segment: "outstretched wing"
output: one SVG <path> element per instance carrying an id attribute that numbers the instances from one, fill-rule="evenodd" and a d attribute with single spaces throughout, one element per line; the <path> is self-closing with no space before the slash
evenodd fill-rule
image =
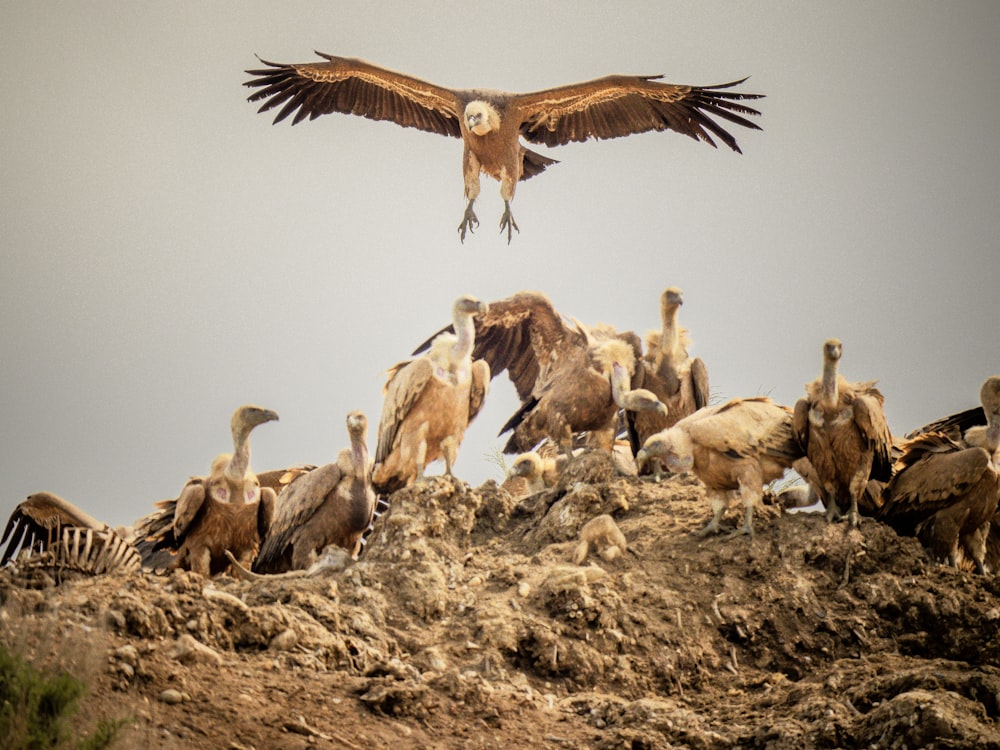
<path id="1" fill-rule="evenodd" d="M 474 322 L 476 335 L 473 360 L 484 359 L 489 365 L 491 378 L 507 371 L 522 403 L 529 399 L 539 382 L 540 373 L 555 364 L 568 339 L 582 339 L 579 333 L 567 326 L 548 298 L 540 292 L 523 291 L 502 300 L 491 302 L 487 313 L 475 315 Z M 444 332 L 453 332 L 453 326 L 448 326 L 429 338 L 415 350 L 414 355 L 426 350 L 437 335 Z"/>
<path id="2" fill-rule="evenodd" d="M 260 60 L 267 68 L 244 71 L 255 77 L 243 84 L 258 89 L 247 98 L 252 102 L 262 101 L 259 113 L 283 105 L 273 120 L 276 124 L 294 113 L 292 124 L 335 112 L 362 116 L 369 119 L 390 121 L 402 126 L 453 137 L 461 137 L 460 118 L 465 108 L 455 91 L 357 59 L 337 57 L 316 51 L 326 61 L 300 64 L 283 64 Z"/>
<path id="3" fill-rule="evenodd" d="M 0 541 L 0 545 L 8 543 L 0 559 L 0 567 L 16 555 L 21 548 L 38 552 L 48 551 L 51 544 L 59 540 L 62 528 L 73 527 L 100 531 L 108 528 L 106 524 L 97 520 L 82 510 L 60 497 L 48 492 L 41 492 L 29 496 L 16 507 L 9 518 Z"/>
<path id="4" fill-rule="evenodd" d="M 759 115 L 758 111 L 739 102 L 759 98 L 763 95 L 727 91 L 747 80 L 702 87 L 659 82 L 660 76 L 635 76 L 613 75 L 589 81 L 516 96 L 512 100 L 520 110 L 522 136 L 528 141 L 553 146 L 590 139 L 607 139 L 650 131 L 672 130 L 716 146 L 713 135 L 736 152 L 741 152 L 734 137 L 713 118 L 720 118 L 743 127 L 760 130 L 759 126 L 744 117 Z"/>

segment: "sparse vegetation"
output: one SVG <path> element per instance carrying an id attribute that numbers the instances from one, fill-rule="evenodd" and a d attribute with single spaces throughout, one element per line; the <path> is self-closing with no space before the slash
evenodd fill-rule
<path id="1" fill-rule="evenodd" d="M 4 747 L 8 750 L 34 750 L 44 748 L 74 748 L 78 750 L 97 750 L 111 746 L 121 728 L 127 724 L 128 720 L 101 720 L 92 735 L 74 738 L 68 721 L 76 712 L 78 700 L 87 692 L 85 684 L 65 671 L 52 675 L 41 672 L 17 654 L 10 651 L 4 644 L 0 644 L 0 737 L 4 738 Z"/>

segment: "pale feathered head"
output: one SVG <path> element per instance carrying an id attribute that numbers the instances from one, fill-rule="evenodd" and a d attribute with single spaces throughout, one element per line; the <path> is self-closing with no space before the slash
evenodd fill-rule
<path id="1" fill-rule="evenodd" d="M 474 100 L 466 106 L 464 115 L 467 128 L 479 137 L 500 129 L 500 116 L 494 107 L 487 102 L 480 100 Z"/>
<path id="2" fill-rule="evenodd" d="M 637 466 L 641 469 L 653 457 L 658 458 L 671 471 L 675 473 L 682 473 L 690 470 L 693 465 L 693 455 L 691 441 L 683 431 L 671 428 L 649 436 L 636 457 Z"/>

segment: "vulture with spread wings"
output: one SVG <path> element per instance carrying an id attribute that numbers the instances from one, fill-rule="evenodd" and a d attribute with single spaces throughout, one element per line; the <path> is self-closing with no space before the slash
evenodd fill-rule
<path id="1" fill-rule="evenodd" d="M 528 452 L 547 437 L 559 445 L 568 456 L 572 455 L 573 435 L 582 432 L 591 432 L 596 445 L 610 451 L 613 446 L 619 408 L 663 408 L 654 398 L 646 405 L 630 403 L 629 396 L 636 373 L 641 351 L 640 339 L 633 332 L 618 332 L 608 326 L 590 327 L 565 321 L 545 295 L 538 292 L 522 291 L 502 300 L 490 303 L 488 311 L 475 317 L 475 345 L 471 357 L 489 362 L 491 378 L 507 371 L 522 405 L 500 430 L 500 434 L 513 431 L 503 450 L 509 454 Z M 430 346 L 429 340 L 416 349 L 417 354 Z"/>
<path id="2" fill-rule="evenodd" d="M 267 68 L 245 71 L 254 77 L 244 85 L 258 89 L 248 97 L 251 102 L 262 102 L 259 112 L 279 107 L 274 123 L 293 115 L 292 124 L 334 112 L 357 115 L 464 140 L 463 171 L 467 206 L 458 230 L 461 239 L 479 223 L 472 207 L 480 191 L 480 172 L 498 180 L 505 207 L 499 226 L 510 241 L 513 230 L 519 230 L 509 208 L 518 182 L 538 174 L 556 161 L 527 149 L 520 140 L 551 147 L 593 139 L 607 139 L 645 132 L 672 130 L 716 147 L 715 138 L 741 154 L 735 138 L 718 122 L 719 118 L 742 127 L 761 129 L 746 118 L 760 113 L 739 102 L 763 96 L 729 90 L 747 79 L 709 86 L 678 85 L 658 81 L 662 76 L 615 75 L 529 93 L 449 89 L 360 60 L 315 52 L 325 60 L 293 65 L 260 60 Z"/>

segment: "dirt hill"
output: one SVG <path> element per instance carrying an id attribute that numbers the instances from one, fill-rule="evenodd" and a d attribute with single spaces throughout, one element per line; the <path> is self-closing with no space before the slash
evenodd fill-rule
<path id="1" fill-rule="evenodd" d="M 932 564 L 918 544 L 867 518 L 856 531 L 813 514 L 784 514 L 770 505 L 757 510 L 755 537 L 702 540 L 693 535 L 711 516 L 703 491 L 694 478 L 676 477 L 659 484 L 616 475 L 605 458 L 592 454 L 573 463 L 561 487 L 516 502 L 493 483 L 459 489 L 443 478 L 395 494 L 360 563 L 311 577 L 246 581 L 225 577 L 207 581 L 192 573 L 73 579 L 54 587 L 32 588 L 9 570 L 0 573 L 1 637 L 37 664 L 56 664 L 85 679 L 91 688 L 78 718 L 83 729 L 103 718 L 134 718 L 119 746 L 161 748 L 597 748 L 1000 748 L 1000 582 Z M 592 549 L 583 565 L 572 563 L 582 525 L 599 514 L 611 514 L 627 539 L 628 551 L 617 557 Z M 742 522 L 742 510 L 734 506 L 726 521 Z"/>

